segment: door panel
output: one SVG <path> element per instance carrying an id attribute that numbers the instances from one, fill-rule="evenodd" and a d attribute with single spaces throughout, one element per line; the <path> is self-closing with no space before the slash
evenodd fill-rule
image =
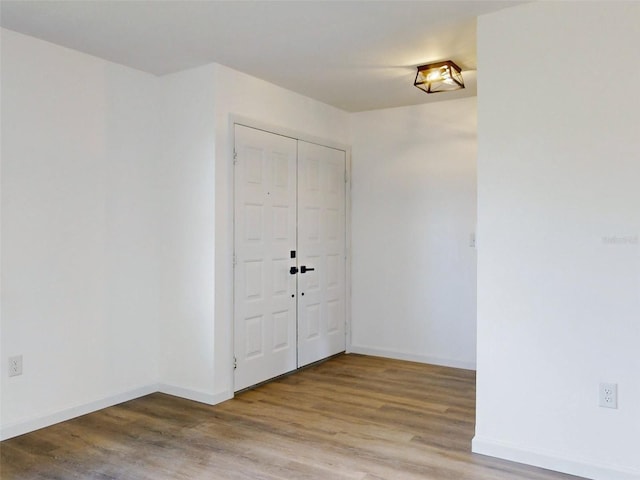
<path id="1" fill-rule="evenodd" d="M 234 294 L 234 350 L 236 358 L 235 391 L 251 386 L 295 369 L 297 352 L 296 293 L 296 276 L 289 273 L 289 267 L 296 264 L 289 257 L 291 251 L 296 249 L 296 196 L 297 142 L 293 139 L 242 126 L 235 125 L 235 212 L 234 235 L 235 239 Z"/>
<path id="2" fill-rule="evenodd" d="M 346 157 L 344 151 L 305 142 L 298 140 L 298 235 L 299 265 L 315 269 L 298 275 L 298 368 L 345 350 L 345 310 L 346 306 L 345 291 L 345 167 Z"/>

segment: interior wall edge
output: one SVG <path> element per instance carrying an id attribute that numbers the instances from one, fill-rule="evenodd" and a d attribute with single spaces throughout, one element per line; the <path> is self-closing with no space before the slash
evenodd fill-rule
<path id="1" fill-rule="evenodd" d="M 347 347 L 348 353 L 360 354 L 394 359 L 434 365 L 461 369 L 470 370 L 476 370 L 476 363 L 464 361 L 448 358 L 444 358 L 401 351 L 352 344 Z"/>
<path id="2" fill-rule="evenodd" d="M 151 384 L 92 401 L 66 409 L 1 426 L 0 432 L 0 440 L 5 440 L 25 434 L 91 413 L 125 402 L 157 392 L 159 389 L 159 384 Z"/>
<path id="3" fill-rule="evenodd" d="M 174 396 L 193 401 L 209 405 L 216 405 L 232 398 L 233 398 L 233 392 L 229 391 L 224 391 L 216 394 L 212 394 L 196 390 L 165 384 L 159 384 L 157 392 Z"/>
<path id="4" fill-rule="evenodd" d="M 472 452 L 478 454 L 489 456 L 538 467 L 595 480 L 638 480 L 640 476 L 640 471 L 614 465 L 606 465 L 591 463 L 587 460 L 560 456 L 556 452 L 529 450 L 520 446 L 512 445 L 477 435 L 472 439 Z"/>

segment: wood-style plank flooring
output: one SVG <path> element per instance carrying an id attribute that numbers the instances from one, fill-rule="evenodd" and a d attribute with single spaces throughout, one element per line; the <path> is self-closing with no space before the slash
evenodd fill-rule
<path id="1" fill-rule="evenodd" d="M 46 479 L 91 479 L 162 480 L 166 479 L 301 480 L 392 480 L 472 480 L 556 480 L 578 478 L 469 453 L 474 429 L 475 403 L 475 372 L 357 355 L 342 355 L 326 362 L 237 395 L 234 399 L 213 407 L 161 394 L 154 394 L 6 441 L 1 444 L 1 480 Z"/>

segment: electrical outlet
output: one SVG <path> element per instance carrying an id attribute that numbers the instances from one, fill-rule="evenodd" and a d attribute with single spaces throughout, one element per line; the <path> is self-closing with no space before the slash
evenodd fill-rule
<path id="1" fill-rule="evenodd" d="M 23 371 L 23 360 L 22 355 L 16 355 L 18 356 L 9 357 L 9 375 L 10 377 L 22 375 Z"/>
<path id="2" fill-rule="evenodd" d="M 599 406 L 602 407 L 617 409 L 618 398 L 617 391 L 617 384 L 609 383 L 600 383 L 599 390 Z"/>

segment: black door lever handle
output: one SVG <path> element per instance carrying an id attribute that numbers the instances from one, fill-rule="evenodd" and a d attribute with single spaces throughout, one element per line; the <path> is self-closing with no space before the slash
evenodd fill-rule
<path id="1" fill-rule="evenodd" d="M 300 273 L 306 273 L 308 271 L 313 271 L 316 269 L 314 268 L 309 268 L 303 265 L 303 266 L 300 267 Z"/>

